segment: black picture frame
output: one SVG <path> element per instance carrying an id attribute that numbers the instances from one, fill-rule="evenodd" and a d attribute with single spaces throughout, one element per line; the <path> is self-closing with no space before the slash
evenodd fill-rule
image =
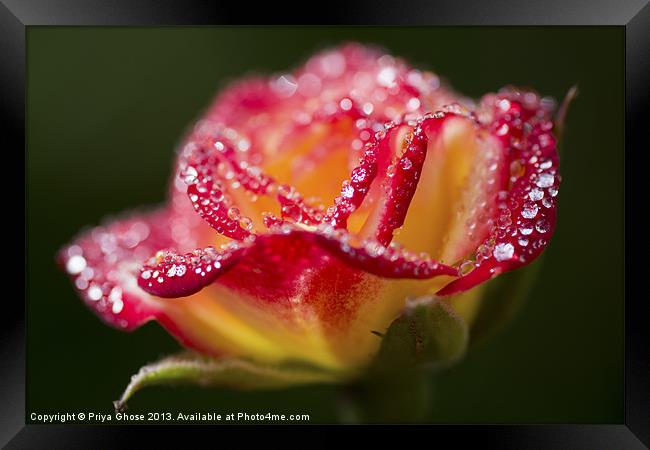
<path id="1" fill-rule="evenodd" d="M 314 6 L 293 9 L 291 16 L 277 4 L 251 6 L 201 1 L 2 0 L 0 7 L 0 41 L 1 49 L 0 80 L 3 150 L 17 156 L 25 146 L 25 119 L 26 27 L 38 25 L 152 25 L 210 25 L 267 23 L 273 20 L 285 24 L 297 23 L 387 25 L 604 25 L 624 27 L 626 39 L 626 104 L 625 181 L 626 185 L 625 232 L 625 303 L 625 422 L 618 424 L 459 426 L 434 425 L 413 427 L 408 431 L 435 436 L 433 442 L 452 440 L 456 444 L 477 444 L 489 448 L 602 448 L 615 449 L 647 448 L 650 444 L 650 355 L 648 350 L 650 317 L 643 292 L 641 272 L 646 264 L 640 259 L 644 247 L 634 243 L 643 241 L 644 166 L 635 161 L 648 149 L 647 123 L 650 118 L 650 7 L 647 0 L 616 1 L 552 0 L 544 1 L 504 0 L 488 2 L 430 1 L 403 2 L 369 1 L 346 5 L 329 2 L 318 14 L 308 13 Z M 202 426 L 135 426 L 25 425 L 25 304 L 6 298 L 1 320 L 0 363 L 0 443 L 8 448 L 41 448 L 45 442 L 48 448 L 95 448 L 109 448 L 134 441 L 146 432 L 148 444 L 192 433 L 192 439 L 208 437 L 215 429 Z M 241 440 L 247 440 L 255 434 L 248 431 L 270 427 L 238 427 Z M 391 427 L 363 426 L 360 430 L 374 433 L 386 431 Z M 328 432 L 336 439 L 339 428 L 328 427 Z M 5 168 L 5 174 L 18 174 L 18 170 Z M 26 231 L 15 223 L 17 235 Z M 17 199 L 14 189 L 9 188 L 9 196 Z M 24 289 L 29 289 L 24 269 Z M 14 264 L 12 270 L 19 271 L 21 266 Z"/>

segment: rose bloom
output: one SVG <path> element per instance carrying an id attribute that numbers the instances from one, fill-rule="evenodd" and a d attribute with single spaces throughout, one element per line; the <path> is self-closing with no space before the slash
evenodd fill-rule
<path id="1" fill-rule="evenodd" d="M 559 173 L 552 117 L 554 104 L 530 91 L 506 88 L 475 103 L 446 88 L 435 74 L 414 69 L 401 60 L 372 48 L 351 44 L 315 55 L 296 71 L 267 78 L 244 79 L 223 91 L 187 135 L 180 147 L 166 205 L 158 210 L 124 216 L 81 234 L 60 253 L 60 259 L 84 302 L 106 323 L 129 332 L 154 319 L 185 346 L 208 356 L 238 358 L 265 364 L 300 361 L 343 374 L 357 371 L 367 366 L 381 345 L 381 336 L 404 309 L 408 299 L 431 295 L 442 297 L 466 321 L 472 320 L 484 281 L 532 262 L 546 247 L 555 229 Z"/>

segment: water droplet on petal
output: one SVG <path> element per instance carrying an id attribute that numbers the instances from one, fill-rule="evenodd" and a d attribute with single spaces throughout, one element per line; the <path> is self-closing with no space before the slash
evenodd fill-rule
<path id="1" fill-rule="evenodd" d="M 354 194 L 354 189 L 352 185 L 348 182 L 344 182 L 341 192 L 341 195 L 345 198 L 352 198 Z"/>
<path id="2" fill-rule="evenodd" d="M 239 220 L 240 216 L 240 212 L 238 208 L 234 207 L 230 207 L 228 211 L 228 217 L 232 220 Z"/>
<path id="3" fill-rule="evenodd" d="M 465 276 L 475 268 L 475 264 L 472 260 L 467 260 L 462 263 L 459 267 L 461 276 Z"/>
<path id="4" fill-rule="evenodd" d="M 494 256 L 497 261 L 503 261 L 508 260 L 512 258 L 514 253 L 514 246 L 509 243 L 500 243 L 495 246 L 493 253 Z"/>
<path id="5" fill-rule="evenodd" d="M 349 98 L 345 98 L 340 101 L 339 105 L 343 111 L 349 111 L 352 107 L 352 102 Z"/>
<path id="6" fill-rule="evenodd" d="M 252 231 L 253 225 L 252 220 L 248 217 L 242 217 L 239 219 L 239 223 L 242 228 L 248 231 Z"/>
<path id="7" fill-rule="evenodd" d="M 68 273 L 72 275 L 76 275 L 82 272 L 86 267 L 87 263 L 84 257 L 80 255 L 74 255 L 67 260 L 66 265 L 66 269 Z"/>
<path id="8" fill-rule="evenodd" d="M 542 218 L 537 221 L 535 228 L 540 233 L 545 233 L 549 230 L 550 226 L 548 221 L 544 218 Z"/>
<path id="9" fill-rule="evenodd" d="M 523 206 L 522 211 L 521 213 L 524 218 L 530 219 L 534 218 L 537 214 L 538 210 L 538 206 L 536 204 L 532 203 L 528 203 Z"/>
<path id="10" fill-rule="evenodd" d="M 293 95 L 296 91 L 298 87 L 298 84 L 292 75 L 283 75 L 276 79 L 272 84 L 273 89 L 279 96 L 284 97 L 289 97 Z"/>
<path id="11" fill-rule="evenodd" d="M 198 178 L 198 172 L 194 167 L 190 166 L 189 165 L 182 175 L 185 183 L 189 185 L 197 183 L 198 181 L 197 176 Z"/>
<path id="12" fill-rule="evenodd" d="M 525 225 L 521 227 L 520 226 L 519 230 L 521 234 L 525 236 L 530 235 L 533 231 L 533 227 L 530 225 Z"/>
<path id="13" fill-rule="evenodd" d="M 381 85 L 388 87 L 394 86 L 396 76 L 398 71 L 393 66 L 389 66 L 380 70 L 377 76 L 377 82 Z"/>
<path id="14" fill-rule="evenodd" d="M 101 299 L 103 294 L 101 289 L 98 285 L 94 284 L 91 284 L 87 292 L 88 298 L 92 301 L 97 301 Z"/>
<path id="15" fill-rule="evenodd" d="M 536 183 L 537 186 L 541 188 L 546 188 L 552 186 L 554 183 L 554 175 L 547 173 L 541 173 Z"/>
<path id="16" fill-rule="evenodd" d="M 117 299 L 119 300 L 114 301 L 112 305 L 112 311 L 114 314 L 118 314 L 122 311 L 124 304 L 122 300 L 121 299 Z"/>
<path id="17" fill-rule="evenodd" d="M 408 110 L 413 111 L 417 110 L 420 106 L 421 104 L 419 99 L 415 97 L 413 97 L 407 102 L 407 106 Z"/>
<path id="18" fill-rule="evenodd" d="M 395 175 L 396 171 L 396 167 L 394 164 L 390 164 L 387 168 L 386 170 L 386 174 L 388 177 L 392 177 Z"/>

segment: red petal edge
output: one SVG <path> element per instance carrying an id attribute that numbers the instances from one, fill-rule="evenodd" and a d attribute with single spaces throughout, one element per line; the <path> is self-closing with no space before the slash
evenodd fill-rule
<path id="1" fill-rule="evenodd" d="M 138 280 L 138 285 L 147 292 L 160 297 L 171 298 L 190 296 L 209 284 L 236 263 L 238 255 L 242 253 L 246 248 L 235 245 L 231 245 L 219 252 L 213 246 L 180 255 L 170 250 L 159 252 L 153 257 L 141 268 Z"/>
<path id="2" fill-rule="evenodd" d="M 154 303 L 146 301 L 149 295 L 137 287 L 136 279 L 141 261 L 158 249 L 179 244 L 171 240 L 169 232 L 170 224 L 170 213 L 166 210 L 160 210 L 149 214 L 136 215 L 115 221 L 104 226 L 99 226 L 81 235 L 70 245 L 62 249 L 58 255 L 58 262 L 64 268 L 71 278 L 75 287 L 88 307 L 96 313 L 107 324 L 130 331 L 156 317 L 157 309 Z"/>
<path id="3" fill-rule="evenodd" d="M 507 88 L 497 96 L 487 96 L 483 101 L 483 107 L 490 132 L 501 140 L 507 150 L 511 174 L 509 190 L 500 193 L 498 218 L 489 237 L 481 244 L 472 258 L 463 263 L 465 267 L 470 266 L 473 270 L 439 290 L 438 295 L 450 295 L 467 290 L 476 285 L 501 273 L 521 267 L 531 262 L 544 250 L 555 230 L 557 210 L 557 197 L 560 183 L 559 164 L 555 138 L 552 134 L 553 124 L 550 116 L 554 106 L 531 92 L 522 92 Z"/>
<path id="4" fill-rule="evenodd" d="M 286 240 L 289 246 L 296 237 L 324 250 L 331 255 L 362 271 L 386 278 L 428 279 L 441 275 L 459 276 L 457 269 L 397 248 L 385 247 L 376 241 L 366 241 L 364 246 L 355 246 L 350 243 L 351 237 L 346 231 L 328 226 L 322 226 L 313 231 L 307 231 L 285 222 L 271 233 L 258 236 L 251 242 L 229 244 L 220 251 L 210 247 L 181 255 L 169 251 L 161 252 L 154 257 L 142 268 L 138 282 L 139 286 L 150 294 L 167 298 L 184 297 L 195 293 L 213 282 L 221 275 L 236 265 L 238 260 L 250 252 L 259 251 L 265 247 L 276 245 L 277 240 Z"/>

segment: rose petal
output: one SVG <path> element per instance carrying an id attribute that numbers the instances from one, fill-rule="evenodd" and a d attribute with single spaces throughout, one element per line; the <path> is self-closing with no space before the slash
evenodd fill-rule
<path id="1" fill-rule="evenodd" d="M 238 265 L 243 258 L 250 258 L 251 254 L 264 253 L 259 249 L 282 247 L 275 241 L 286 241 L 288 245 L 295 245 L 296 240 L 300 240 L 302 245 L 312 245 L 345 263 L 364 272 L 387 278 L 416 279 L 428 279 L 439 275 L 458 276 L 457 270 L 449 266 L 435 262 L 429 258 L 423 258 L 403 249 L 392 247 L 385 247 L 377 241 L 371 240 L 363 241 L 363 245 L 353 245 L 354 237 L 342 230 L 337 230 L 327 226 L 311 231 L 306 231 L 287 223 L 282 223 L 275 228 L 276 232 L 258 236 L 255 240 L 242 244 L 230 243 L 221 250 L 210 247 L 199 249 L 180 255 L 172 250 L 160 251 L 148 260 L 142 268 L 138 281 L 139 286 L 148 293 L 161 297 L 170 298 L 185 297 L 193 294 L 212 283 L 234 266 Z"/>
<path id="2" fill-rule="evenodd" d="M 424 129 L 429 137 L 427 155 L 422 168 L 419 183 L 411 201 L 403 226 L 396 238 L 397 242 L 414 251 L 423 251 L 442 262 L 449 264 L 455 264 L 474 250 L 489 232 L 490 209 L 495 208 L 497 192 L 501 183 L 499 167 L 503 151 L 498 141 L 491 142 L 481 137 L 480 125 L 469 115 L 445 111 L 437 113 L 441 118 L 429 121 Z"/>
<path id="3" fill-rule="evenodd" d="M 212 151 L 206 143 L 191 142 L 183 148 L 181 168 L 179 175 L 187 185 L 187 194 L 194 208 L 203 219 L 219 233 L 237 240 L 242 240 L 251 235 L 246 220 L 250 220 L 241 216 L 239 211 L 226 196 L 227 190 L 225 183 L 216 176 L 216 169 L 223 167 L 225 163 L 220 160 L 218 152 Z"/>
<path id="4" fill-rule="evenodd" d="M 555 139 L 552 133 L 553 124 L 549 117 L 553 109 L 534 93 L 507 90 L 495 97 L 491 96 L 484 99 L 483 108 L 487 110 L 490 129 L 493 135 L 501 140 L 507 151 L 507 162 L 510 169 L 509 189 L 500 195 L 497 217 L 490 234 L 468 262 L 476 267 L 466 275 L 439 290 L 438 295 L 450 295 L 470 288 L 501 273 L 526 265 L 538 256 L 548 244 L 555 228 L 557 209 L 557 197 L 560 180 L 558 169 L 559 163 Z"/>
<path id="5" fill-rule="evenodd" d="M 377 127 L 382 127 L 383 123 L 406 114 L 421 115 L 425 108 L 439 107 L 453 99 L 451 93 L 441 87 L 436 75 L 413 70 L 401 60 L 384 54 L 378 50 L 354 44 L 350 44 L 334 50 L 328 50 L 313 57 L 301 68 L 290 74 L 281 74 L 268 80 L 254 79 L 236 84 L 222 93 L 188 138 L 188 146 L 211 138 L 213 145 L 218 136 L 221 147 L 225 147 L 230 167 L 222 171 L 217 170 L 217 160 L 195 161 L 194 164 L 213 166 L 201 169 L 195 165 L 191 167 L 212 178 L 213 186 L 205 186 L 209 190 L 215 187 L 218 199 L 224 194 L 229 201 L 222 205 L 212 197 L 192 196 L 207 203 L 204 208 L 198 203 L 196 210 L 219 231 L 237 239 L 245 239 L 248 234 L 238 229 L 235 222 L 228 221 L 225 212 L 235 206 L 248 223 L 250 219 L 255 230 L 263 222 L 261 213 L 268 212 L 278 215 L 275 206 L 262 197 L 270 193 L 264 181 L 254 180 L 252 189 L 246 173 L 255 172 L 263 173 L 301 193 L 300 199 L 278 196 L 281 203 L 281 215 L 287 218 L 298 217 L 306 224 L 320 223 L 324 212 L 310 198 L 317 195 L 323 201 L 334 196 L 345 176 L 346 169 Z M 246 196 L 234 194 L 233 181 L 250 192 L 262 186 L 250 202 Z M 183 174 L 188 164 L 186 156 L 181 155 L 179 169 Z M 224 173 L 232 173 L 232 178 L 224 179 Z"/>
<path id="6" fill-rule="evenodd" d="M 187 298 L 162 301 L 161 323 L 187 346 L 215 355 L 224 353 L 262 359 L 267 361 L 297 358 L 334 368 L 343 367 L 351 363 L 358 365 L 368 361 L 380 340 L 371 331 L 383 331 L 399 313 L 414 281 L 388 279 L 383 276 L 431 277 L 442 274 L 456 275 L 455 269 L 433 263 L 400 257 L 394 261 L 387 255 L 379 255 L 366 248 L 348 248 L 342 238 L 293 228 L 286 233 L 261 235 L 243 251 L 237 253 L 236 261 L 200 292 Z M 380 278 L 372 273 L 382 273 Z"/>
<path id="7" fill-rule="evenodd" d="M 384 245 L 388 245 L 392 241 L 394 231 L 403 225 L 413 197 L 416 191 L 427 153 L 427 149 L 430 134 L 434 140 L 446 121 L 456 115 L 439 112 L 434 115 L 427 115 L 417 121 L 401 126 L 388 128 L 387 137 L 391 141 L 392 150 L 389 165 L 382 170 L 376 182 L 375 193 L 380 198 L 374 200 L 375 205 L 361 231 L 363 236 L 373 233 L 375 238 Z"/>
<path id="8" fill-rule="evenodd" d="M 150 294 L 167 298 L 185 297 L 194 294 L 213 281 L 236 263 L 238 254 L 245 250 L 245 246 L 231 245 L 220 252 L 213 247 L 199 249 L 180 255 L 173 251 L 160 251 L 142 267 L 138 281 L 139 286 Z"/>
<path id="9" fill-rule="evenodd" d="M 76 289 L 88 307 L 108 324 L 123 329 L 132 330 L 156 316 L 158 300 L 140 289 L 136 283 L 142 262 L 160 249 L 173 248 L 185 252 L 197 247 L 218 243 L 216 235 L 208 225 L 195 214 L 185 194 L 173 186 L 170 203 L 167 207 L 149 212 L 127 214 L 108 221 L 102 225 L 81 233 L 69 244 L 60 250 L 57 256 L 58 262 L 69 274 Z"/>
<path id="10" fill-rule="evenodd" d="M 58 257 L 60 264 L 65 268 L 86 305 L 108 324 L 120 328 L 131 330 L 156 317 L 159 310 L 154 300 L 137 286 L 136 279 L 141 261 L 159 248 L 177 244 L 169 235 L 170 215 L 165 209 L 144 215 L 136 215 L 95 228 L 75 239 L 74 243 L 62 249 Z"/>

